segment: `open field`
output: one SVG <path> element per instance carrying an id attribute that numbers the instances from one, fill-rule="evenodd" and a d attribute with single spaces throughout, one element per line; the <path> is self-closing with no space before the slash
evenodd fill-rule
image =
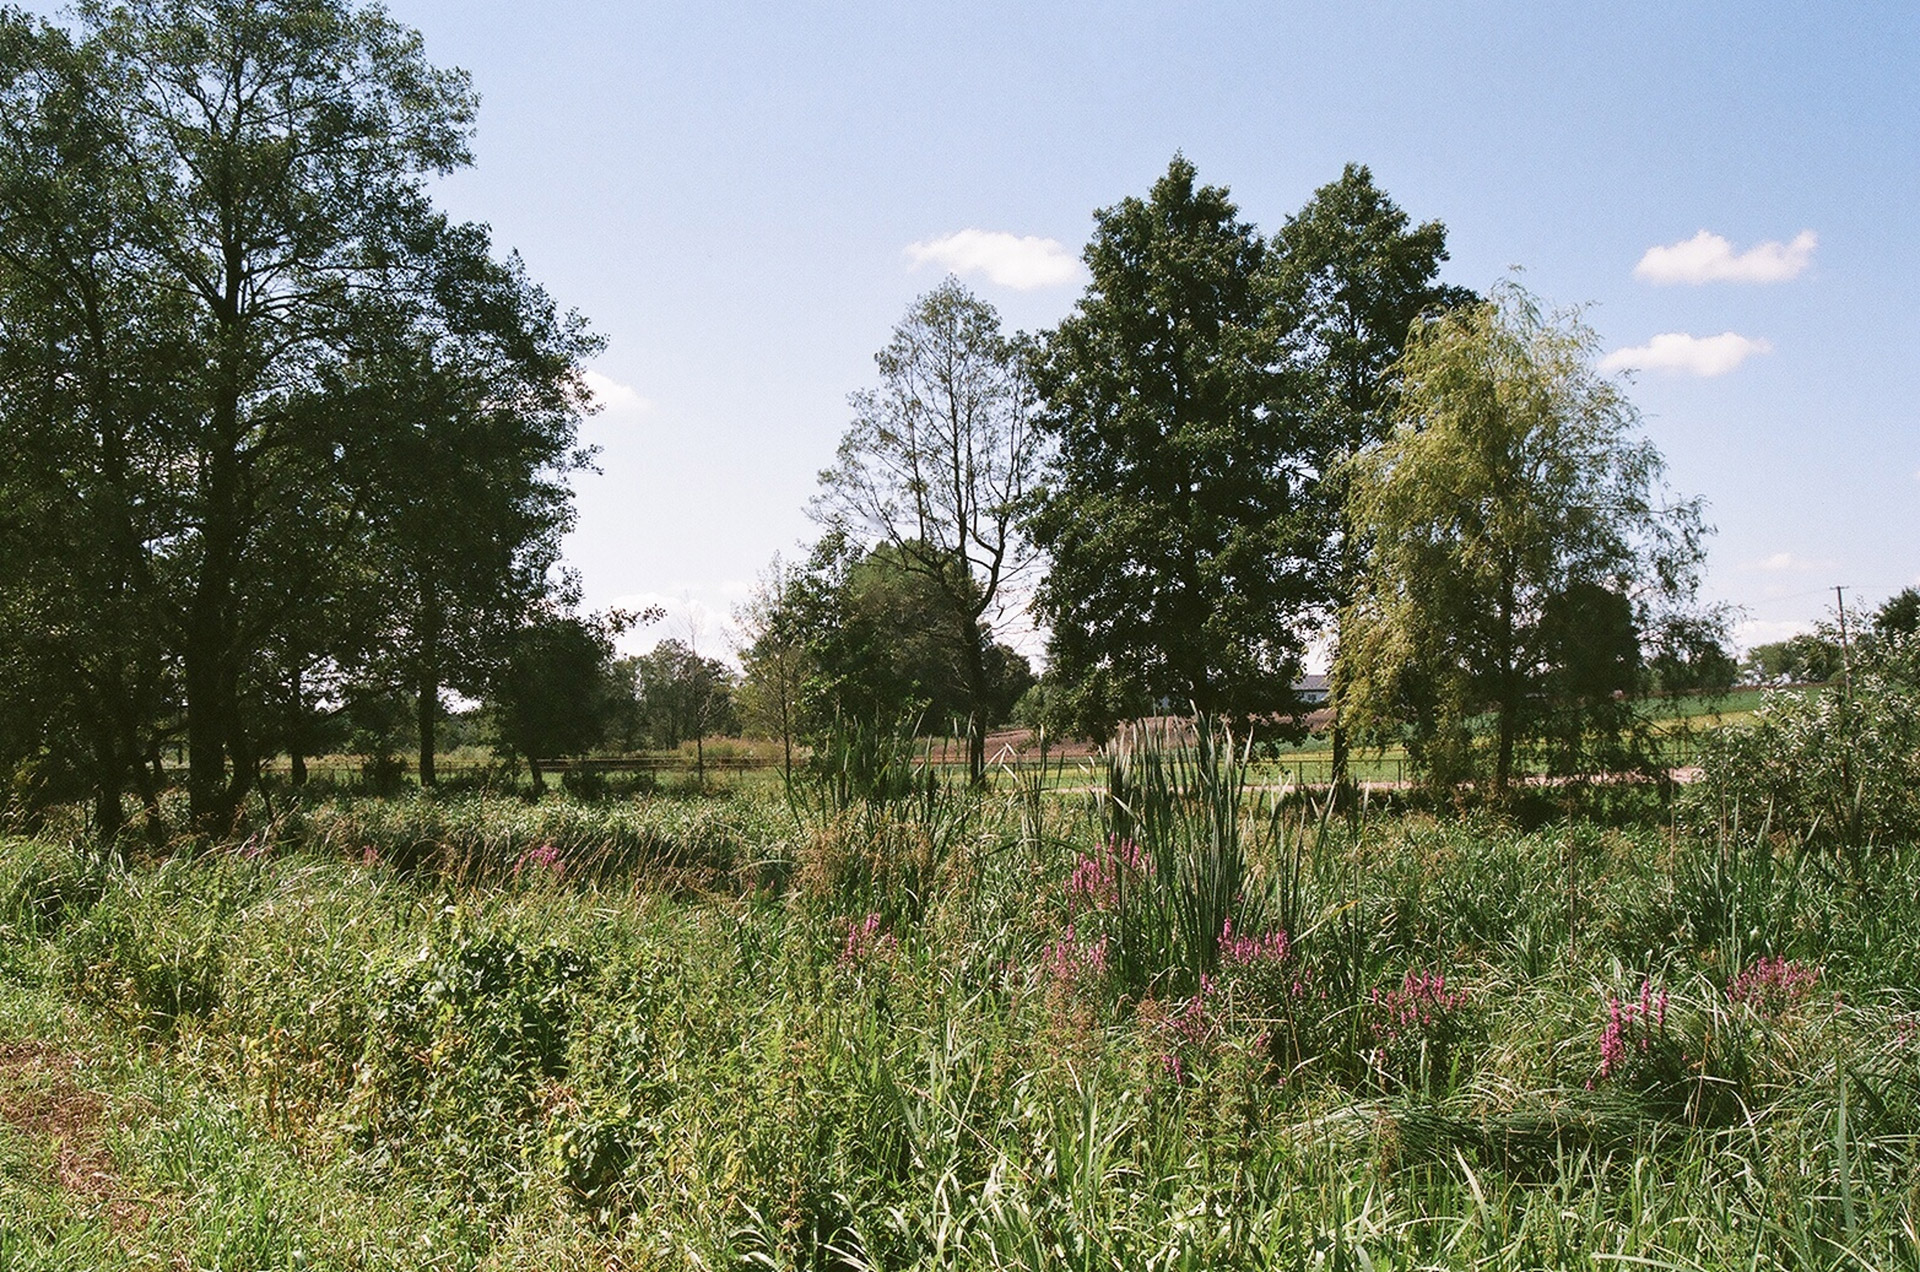
<path id="1" fill-rule="evenodd" d="M 1856 872 L 1737 830 L 1556 824 L 1526 833 L 1492 818 L 1367 817 L 1353 823 L 1236 805 L 1240 884 L 1224 903 L 1239 920 L 1200 971 L 1171 921 L 1223 856 L 1203 849 L 1200 822 L 1140 834 L 1147 851 L 1104 847 L 1113 810 L 1028 789 L 882 805 L 791 807 L 766 797 L 527 803 L 479 796 L 315 801 L 237 844 L 111 869 L 44 837 L 6 841 L 0 866 L 0 1266 L 11 1268 L 1184 1267 L 1908 1268 L 1920 1258 L 1920 850 L 1886 845 Z"/>
<path id="2" fill-rule="evenodd" d="M 1702 731 L 1749 722 L 1764 696 L 1781 690 L 1742 687 L 1716 698 L 1680 697 L 1652 701 L 1646 709 L 1653 733 L 1664 740 L 1676 768 L 1692 762 L 1692 742 Z M 678 748 L 547 763 L 554 780 L 572 764 L 612 780 L 616 790 L 640 786 L 687 793 L 696 786 L 696 748 L 690 740 Z M 769 794 L 779 791 L 784 751 L 778 739 L 717 737 L 706 739 L 703 767 L 707 786 Z M 1264 745 L 1256 768 L 1265 785 L 1322 785 L 1330 779 L 1333 749 L 1324 732 L 1314 732 L 1297 742 Z M 497 789 L 525 782 L 525 770 L 505 771 L 486 747 L 469 746 L 440 754 L 435 764 L 442 780 L 472 787 L 485 783 Z M 1026 729 L 1004 728 L 988 737 L 989 776 L 1003 787 L 1013 771 L 1040 768 L 1044 762 L 1035 735 Z M 1402 784 L 1412 773 L 1404 748 L 1355 749 L 1349 767 L 1356 781 L 1385 785 Z M 1044 760 L 1049 784 L 1072 790 L 1084 789 L 1086 765 L 1095 758 L 1095 748 L 1084 742 L 1049 745 Z M 335 753 L 306 760 L 311 779 L 334 786 L 359 785 L 366 759 Z M 965 738 L 931 738 L 923 742 L 923 756 L 948 773 L 965 770 Z M 285 782 L 289 764 L 284 756 L 263 766 L 267 776 Z M 1323 712 L 1308 720 L 1324 729 Z M 807 749 L 798 747 L 795 761 L 804 762 Z"/>

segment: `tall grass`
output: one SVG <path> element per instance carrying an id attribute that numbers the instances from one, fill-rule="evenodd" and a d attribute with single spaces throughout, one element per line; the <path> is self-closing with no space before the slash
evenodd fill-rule
<path id="1" fill-rule="evenodd" d="M 246 845 L 120 871 L 38 841 L 8 841 L 0 858 L 0 1112 L 27 1107 L 9 1094 L 29 1042 L 103 1103 L 96 1128 L 110 1177 L 92 1194 L 60 1184 L 57 1146 L 26 1120 L 0 1132 L 0 1266 L 25 1267 L 1515 1268 L 1913 1268 L 1920 1245 L 1920 858 L 1906 848 L 1877 853 L 1854 878 L 1751 826 L 1714 834 L 1369 815 L 1352 821 L 1262 800 L 1232 750 L 1145 745 L 1079 792 L 866 796 L 796 814 L 786 801 L 331 802 Z M 1066 957 L 1110 921 L 1083 866 L 1116 841 L 1136 844 L 1146 913 L 1140 974 Z M 937 870 L 832 885 L 816 834 L 882 863 L 945 826 Z"/>

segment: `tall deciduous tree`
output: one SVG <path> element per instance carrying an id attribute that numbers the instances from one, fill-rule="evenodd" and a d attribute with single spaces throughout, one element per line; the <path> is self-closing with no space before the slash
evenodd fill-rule
<path id="1" fill-rule="evenodd" d="M 132 785 L 157 815 L 156 757 L 175 686 L 168 645 L 167 578 L 154 562 L 157 548 L 180 535 L 179 511 L 165 476 L 188 458 L 179 441 L 189 411 L 162 391 L 194 372 L 180 297 L 145 285 L 128 267 L 138 258 L 136 204 L 113 142 L 119 124 L 97 94 L 99 55 L 63 30 L 8 11 L 0 14 L 0 556 L 7 563 L 0 589 L 0 773 L 14 770 L 14 790 L 62 800 L 91 794 L 96 832 L 110 840 L 122 824 L 121 795 Z"/>
<path id="2" fill-rule="evenodd" d="M 882 383 L 852 396 L 855 419 L 840 445 L 836 465 L 821 474 L 822 493 L 815 507 L 824 520 L 887 546 L 897 566 L 917 577 L 935 603 L 934 618 L 958 658 L 967 700 L 970 768 L 974 781 L 983 781 L 992 689 L 992 619 L 1003 602 L 1005 584 L 1021 571 L 1028 554 L 1015 522 L 1039 465 L 1041 435 L 1032 423 L 1032 396 L 1019 344 L 1003 336 L 995 309 L 951 279 L 915 302 L 885 348 L 876 355 Z"/>
<path id="3" fill-rule="evenodd" d="M 0 448 L 8 514 L 0 516 L 0 547 L 16 567 L 0 596 L 0 659 L 36 689 L 7 699 L 0 758 L 92 789 L 101 833 L 112 835 L 129 785 L 157 809 L 160 744 L 184 732 L 193 819 L 206 830 L 226 824 L 253 780 L 264 748 L 285 744 L 298 759 L 318 702 L 337 707 L 346 684 L 377 670 L 419 702 L 423 755 L 430 757 L 441 684 L 473 692 L 543 586 L 569 506 L 562 475 L 585 458 L 574 447 L 574 423 L 587 402 L 578 363 L 598 346 L 576 317 L 560 315 L 514 262 L 494 261 L 483 229 L 447 225 L 425 198 L 424 178 L 464 163 L 472 102 L 463 74 L 429 66 L 415 34 L 352 0 L 83 0 L 72 31 L 0 14 Z"/>
<path id="4" fill-rule="evenodd" d="M 1348 525 L 1346 463 L 1390 434 L 1394 368 L 1411 327 L 1424 313 L 1475 301 L 1472 292 L 1438 283 L 1439 266 L 1448 258 L 1445 227 L 1436 220 L 1416 225 L 1375 182 L 1367 166 L 1347 164 L 1338 180 L 1321 187 L 1275 236 L 1273 265 L 1288 352 L 1305 400 L 1304 405 L 1321 453 L 1318 507 L 1325 554 L 1319 573 L 1335 623 L 1334 648 L 1340 645 L 1339 617 L 1353 596 L 1365 548 Z M 1335 781 L 1345 779 L 1349 741 L 1337 661 L 1331 703 L 1334 716 L 1331 730 Z"/>
<path id="5" fill-rule="evenodd" d="M 308 445 L 293 406 L 345 344 L 359 295 L 406 285 L 405 235 L 427 214 L 423 178 L 465 164 L 473 98 L 463 74 L 427 64 L 417 36 L 376 10 L 334 0 L 84 0 L 78 11 L 100 65 L 96 86 L 118 126 L 108 142 L 131 185 L 140 280 L 182 302 L 197 372 L 184 436 L 183 533 L 167 550 L 181 583 L 178 624 L 192 811 L 198 825 L 214 829 L 228 821 L 253 777 L 255 757 L 242 695 L 254 655 L 272 632 L 299 620 L 318 589 L 270 587 L 265 581 L 324 554 L 339 505 L 317 493 L 333 485 L 332 456 Z"/>
<path id="6" fill-rule="evenodd" d="M 1249 719 L 1291 709 L 1312 592 L 1307 489 L 1314 449 L 1294 406 L 1271 295 L 1267 245 L 1219 187 L 1198 185 L 1193 165 L 1178 155 L 1146 199 L 1129 198 L 1096 214 L 1096 232 L 1084 255 L 1093 279 L 1075 310 L 1047 339 L 1036 377 L 1044 400 L 1043 423 L 1058 445 L 1029 530 L 1053 561 L 1035 606 L 1050 627 L 1050 666 L 1082 727 L 1099 734 L 1119 718 L 1169 706 Z"/>
<path id="7" fill-rule="evenodd" d="M 1594 371 L 1595 336 L 1573 317 L 1544 315 L 1534 298 L 1508 283 L 1488 303 L 1457 309 L 1415 328 L 1399 366 L 1393 435 L 1352 462 L 1351 520 L 1368 549 L 1360 586 L 1345 613 L 1339 666 L 1354 722 L 1376 741 L 1406 737 L 1413 756 L 1437 782 L 1487 778 L 1499 793 L 1509 788 L 1522 749 L 1540 749 L 1557 769 L 1577 772 L 1593 747 L 1617 748 L 1627 720 L 1617 697 L 1637 684 L 1640 637 L 1662 613 L 1690 600 L 1703 554 L 1699 503 L 1668 498 L 1662 483 L 1663 463 L 1618 385 Z M 1493 718 L 1489 736 L 1472 724 L 1483 712 Z"/>
<path id="8" fill-rule="evenodd" d="M 547 294 L 527 278 L 516 257 L 502 264 L 491 257 L 484 228 L 433 224 L 410 250 L 421 259 L 424 288 L 370 307 L 354 338 L 354 356 L 324 377 L 323 407 L 367 522 L 366 552 L 377 615 L 371 634 L 374 664 L 415 701 L 420 781 L 431 786 L 443 688 L 478 698 L 503 654 L 504 640 L 546 592 L 574 511 L 565 477 L 590 462 L 577 440 L 577 421 L 590 402 L 579 367 L 602 344 L 576 315 L 559 313 Z"/>

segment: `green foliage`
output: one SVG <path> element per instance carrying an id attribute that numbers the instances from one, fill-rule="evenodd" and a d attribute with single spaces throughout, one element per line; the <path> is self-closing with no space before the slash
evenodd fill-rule
<path id="1" fill-rule="evenodd" d="M 1907 841 L 1920 834 L 1920 689 L 1912 679 L 1885 665 L 1863 669 L 1847 687 L 1769 693 L 1749 726 L 1716 730 L 1701 736 L 1699 758 L 1703 779 L 1686 794 L 1694 820 L 1710 825 L 1737 816 L 1746 826 L 1766 825 L 1801 842 L 1838 845 L 1856 852 L 1875 845 Z"/>
<path id="2" fill-rule="evenodd" d="M 1683 610 L 1696 585 L 1703 531 L 1697 503 L 1670 502 L 1661 485 L 1662 462 L 1618 387 L 1591 369 L 1596 337 L 1572 316 L 1546 316 L 1522 289 L 1507 283 L 1488 304 L 1451 311 L 1415 329 L 1400 365 L 1393 438 L 1353 461 L 1350 524 L 1369 546 L 1363 583 L 1344 617 L 1335 676 L 1354 724 L 1376 743 L 1405 740 L 1410 755 L 1437 786 L 1480 779 L 1504 795 L 1526 750 L 1538 747 L 1558 774 L 1606 771 L 1633 757 L 1635 719 L 1623 698 L 1641 679 L 1640 639 L 1663 610 Z"/>
<path id="3" fill-rule="evenodd" d="M 1034 375 L 1044 403 L 1041 420 L 1057 446 L 1028 528 L 1052 564 L 1034 602 L 1050 631 L 1049 665 L 1082 730 L 1103 739 L 1117 720 L 1189 708 L 1240 724 L 1289 709 L 1300 659 L 1302 621 L 1313 598 L 1308 559 L 1317 549 L 1305 494 L 1313 442 L 1294 413 L 1271 301 L 1267 245 L 1219 187 L 1198 185 L 1193 165 L 1178 155 L 1145 199 L 1131 198 L 1096 213 L 1096 231 L 1084 255 L 1092 280 L 1076 308 L 1045 340 Z"/>
<path id="4" fill-rule="evenodd" d="M 161 839 L 162 747 L 184 741 L 193 814 L 202 834 L 229 831 L 267 753 L 323 746 L 324 720 L 353 682 L 373 681 L 416 704 L 424 780 L 432 781 L 432 735 L 443 686 L 473 692 L 497 660 L 499 640 L 550 587 L 546 573 L 571 514 L 562 475 L 584 463 L 575 424 L 590 402 L 578 366 L 599 344 L 576 316 L 561 313 L 514 261 L 497 261 L 484 228 L 451 224 L 431 208 L 426 181 L 467 163 L 474 99 L 464 74 L 428 64 L 417 36 L 375 7 L 342 0 L 257 4 L 82 3 L 65 25 L 0 14 L 0 214 L 10 229 L 0 285 L 0 493 L 16 513 L 0 525 L 9 576 L 0 607 L 0 769 L 34 772 L 33 798 L 90 791 L 95 834 L 114 841 L 135 793 Z"/>
<path id="5" fill-rule="evenodd" d="M 1259 933 L 1263 929 L 1268 899 L 1250 869 L 1247 836 L 1249 768 L 1230 734 L 1205 717 L 1194 722 L 1190 748 L 1185 739 L 1138 725 L 1108 751 L 1100 803 L 1114 892 L 1114 970 L 1128 992 L 1189 993 L 1218 967 L 1223 932 Z"/>
<path id="6" fill-rule="evenodd" d="M 1843 667 L 1842 651 L 1836 637 L 1823 633 L 1798 635 L 1785 641 L 1760 644 L 1748 650 L 1741 663 L 1742 676 L 1750 683 L 1782 685 L 1787 684 L 1823 684 L 1839 678 Z"/>
<path id="7" fill-rule="evenodd" d="M 490 687 L 489 702 L 498 742 L 506 753 L 529 761 L 537 793 L 545 787 L 538 760 L 584 754 L 602 743 L 631 689 L 618 683 L 613 662 L 613 639 L 624 624 L 624 614 L 586 616 L 543 612 L 511 634 L 503 662 Z"/>
<path id="8" fill-rule="evenodd" d="M 1341 616 L 1353 597 L 1366 547 L 1348 518 L 1349 470 L 1342 466 L 1352 457 L 1383 442 L 1392 431 L 1389 407 L 1397 388 L 1395 369 L 1409 332 L 1424 315 L 1476 301 L 1471 292 L 1437 283 L 1439 267 L 1448 257 L 1445 226 L 1434 220 L 1417 225 L 1377 186 L 1365 165 L 1347 164 L 1338 180 L 1321 187 L 1274 237 L 1272 262 L 1279 318 L 1290 367 L 1301 389 L 1305 416 L 1316 446 L 1315 507 L 1323 550 L 1317 573 L 1324 605 L 1333 613 L 1337 649 Z M 1331 701 L 1335 781 L 1345 780 L 1348 738 L 1338 683 Z"/>
<path id="9" fill-rule="evenodd" d="M 660 641 L 648 654 L 620 661 L 616 666 L 620 680 L 633 685 L 633 719 L 617 740 L 623 750 L 637 750 L 640 744 L 676 749 L 682 741 L 714 734 L 737 734 L 738 724 L 733 702 L 735 673 L 719 659 L 703 657 L 681 640 L 668 639 Z"/>
<path id="10" fill-rule="evenodd" d="M 378 1170 L 404 1166 L 444 1181 L 484 1210 L 516 1200 L 536 1137 L 542 1135 L 542 1089 L 567 1078 L 570 1033 L 581 987 L 593 977 L 593 966 L 580 952 L 561 946 L 526 947 L 502 934 L 479 935 L 457 930 L 435 941 L 432 957 L 368 984 L 368 1028 L 345 1109 L 343 1133 Z M 608 1161 L 594 1158 L 595 1146 L 577 1125 L 562 1130 L 556 1145 L 571 1183 L 591 1192 L 604 1185 Z M 395 1162 L 393 1146 L 402 1146 L 405 1157 Z"/>
<path id="11" fill-rule="evenodd" d="M 1893 642 L 1905 637 L 1920 635 L 1920 588 L 1908 587 L 1888 599 L 1875 611 L 1871 625 L 1872 633 L 1882 641 Z"/>
<path id="12" fill-rule="evenodd" d="M 83 999 L 145 1037 L 165 1037 L 190 1020 L 209 1016 L 220 1004 L 226 942 L 236 915 L 252 897 L 257 875 L 251 866 L 236 860 L 202 866 L 187 858 L 176 858 L 105 896 L 64 934 L 66 981 Z"/>
<path id="13" fill-rule="evenodd" d="M 787 782 L 787 803 L 803 833 L 799 861 L 802 891 L 829 905 L 834 913 L 860 919 L 871 913 L 888 922 L 918 920 L 932 903 L 953 852 L 973 828 L 978 799 L 941 776 L 920 749 L 911 723 L 885 724 L 842 719 L 816 745 L 805 771 Z"/>
<path id="14" fill-rule="evenodd" d="M 975 721 L 998 725 L 1033 681 L 1025 658 L 992 640 L 988 627 L 975 622 L 972 639 L 960 640 L 944 617 L 948 601 L 923 569 L 908 564 L 906 550 L 886 542 L 866 551 L 835 531 L 818 541 L 805 569 L 782 574 L 755 606 L 754 639 L 745 652 L 744 696 L 756 716 L 780 736 L 825 742 L 849 719 L 876 721 L 916 720 L 925 732 L 970 732 Z"/>
<path id="15" fill-rule="evenodd" d="M 35 839 L 0 839 L 0 924 L 22 939 L 43 938 L 54 935 L 62 926 L 83 918 L 105 891 L 109 878 L 108 866 L 97 856 Z"/>

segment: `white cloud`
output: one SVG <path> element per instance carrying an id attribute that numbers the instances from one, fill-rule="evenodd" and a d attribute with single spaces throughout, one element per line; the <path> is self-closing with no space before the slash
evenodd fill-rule
<path id="1" fill-rule="evenodd" d="M 589 369 L 584 372 L 585 383 L 600 406 L 611 416 L 629 418 L 650 412 L 656 404 L 643 396 L 631 386 L 618 382 L 596 370 Z"/>
<path id="2" fill-rule="evenodd" d="M 994 284 L 1024 291 L 1073 283 L 1079 276 L 1079 262 L 1068 248 L 1054 239 L 969 228 L 929 241 L 912 243 L 905 252 L 915 268 L 933 262 L 957 274 L 982 273 Z"/>
<path id="3" fill-rule="evenodd" d="M 1644 254 L 1634 271 L 1636 277 L 1658 284 L 1699 284 L 1718 281 L 1769 283 L 1793 280 L 1809 266 L 1818 240 L 1814 231 L 1804 230 L 1788 243 L 1769 240 L 1737 254 L 1728 239 L 1703 229 L 1691 238 L 1671 245 L 1652 247 Z"/>
<path id="4" fill-rule="evenodd" d="M 1772 346 L 1765 339 L 1751 339 L 1732 332 L 1725 332 L 1715 336 L 1699 337 L 1684 333 L 1666 333 L 1655 335 L 1644 345 L 1615 350 L 1600 361 L 1601 369 L 1609 371 L 1640 369 L 1675 372 L 1705 377 L 1716 377 L 1730 372 L 1752 355 L 1772 352 Z"/>
<path id="5" fill-rule="evenodd" d="M 1764 558 L 1746 563 L 1743 568 L 1771 573 L 1802 573 L 1833 570 L 1839 568 L 1838 561 L 1825 558 L 1812 558 L 1796 553 L 1782 551 Z"/>

